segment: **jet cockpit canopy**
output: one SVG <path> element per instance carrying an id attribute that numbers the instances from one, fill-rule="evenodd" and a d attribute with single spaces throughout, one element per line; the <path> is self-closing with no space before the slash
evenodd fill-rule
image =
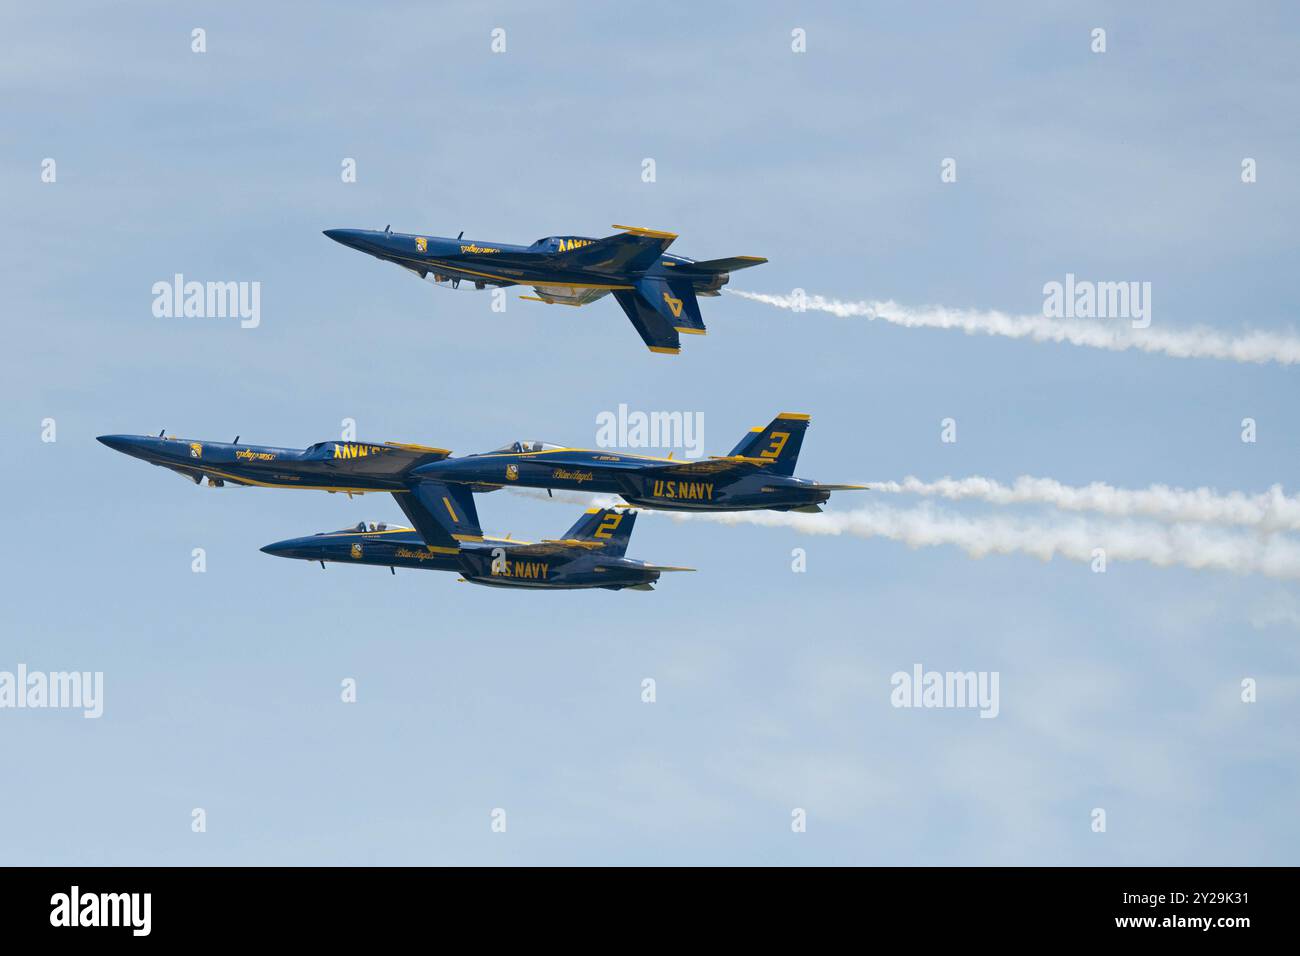
<path id="1" fill-rule="evenodd" d="M 488 453 L 491 454 L 512 454 L 537 452 L 562 449 L 567 446 L 558 444 L 532 440 L 511 442 Z"/>

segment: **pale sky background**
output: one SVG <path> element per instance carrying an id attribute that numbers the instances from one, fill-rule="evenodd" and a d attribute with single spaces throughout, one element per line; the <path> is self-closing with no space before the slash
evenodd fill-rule
<path id="1" fill-rule="evenodd" d="M 401 514 L 390 498 L 196 488 L 98 445 L 94 436 L 122 431 L 305 447 L 356 418 L 360 437 L 482 451 L 519 436 L 590 445 L 598 412 L 617 408 L 704 411 L 707 452 L 718 455 L 781 409 L 813 415 L 798 474 L 826 481 L 1036 474 L 1069 482 L 1296 490 L 1297 370 L 1026 343 L 788 313 L 728 297 L 702 301 L 710 333 L 673 358 L 648 354 L 612 299 L 574 310 L 437 289 L 323 238 L 322 228 L 358 226 L 521 243 L 555 233 L 602 236 L 615 221 L 677 231 L 684 256 L 767 255 L 770 264 L 732 277 L 733 288 L 1037 312 L 1044 282 L 1065 276 L 1153 282 L 1154 326 L 1295 329 L 1300 77 L 1295 6 L 1210 4 L 658 4 L 643 11 L 610 4 L 7 4 L 0 13 L 0 173 L 3 183 L 3 475 L 9 514 L 0 669 L 104 671 L 105 714 L 0 710 L 0 862 L 20 864 L 207 864 L 469 863 L 1296 864 L 1300 588 L 1274 579 L 1116 563 L 1100 576 L 1084 565 L 756 528 L 641 520 L 628 554 L 701 569 L 645 593 L 520 593 L 458 584 L 452 575 L 312 565 L 261 555 L 267 542 Z M 999 671 L 1001 715 L 892 709 L 889 676 L 912 668 Z M 191 279 L 262 282 L 262 324 L 152 317 L 150 286 L 179 272 Z M 478 500 L 485 528 L 533 538 L 563 531 L 579 509 L 500 493 Z M 1241 678 L 1258 680 L 1259 703 L 1239 702 Z M 1258 160 L 1259 183 L 1239 182 L 1243 156 Z M 359 703 L 339 703 L 343 678 L 358 680 Z M 945 416 L 958 419 L 958 443 L 938 441 Z M 1238 440 L 1244 416 L 1258 420 L 1258 443 Z M 946 156 L 958 159 L 958 183 L 938 182 Z M 208 53 L 190 52 L 191 28 L 206 28 Z M 508 53 L 489 52 L 492 28 L 506 29 Z M 1088 50 L 1096 26 L 1108 30 L 1108 53 Z M 357 159 L 358 183 L 339 181 L 344 157 Z M 792 28 L 807 30 L 807 54 L 790 52 Z M 207 573 L 190 572 L 192 548 L 207 549 Z M 1106 808 L 1107 833 L 1090 831 L 1091 808 Z M 803 546 L 809 571 L 791 573 L 791 548 Z M 489 830 L 494 807 L 507 809 L 508 833 Z M 208 832 L 190 832 L 193 807 L 207 810 Z M 658 703 L 640 702 L 644 677 L 657 680 Z M 58 182 L 39 181 L 43 158 L 57 160 Z M 794 807 L 808 811 L 807 833 L 790 832 Z M 57 443 L 40 442 L 45 417 L 57 419 Z M 656 159 L 658 182 L 640 181 L 644 157 Z"/>

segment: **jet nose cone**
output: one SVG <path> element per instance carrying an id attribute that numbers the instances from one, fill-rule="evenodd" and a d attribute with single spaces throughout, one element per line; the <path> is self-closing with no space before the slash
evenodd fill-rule
<path id="1" fill-rule="evenodd" d="M 290 539 L 269 544 L 259 549 L 264 553 L 274 556 L 287 557 L 291 557 L 297 543 L 297 539 Z"/>
<path id="2" fill-rule="evenodd" d="M 99 442 L 112 449 L 128 455 L 138 456 L 142 453 L 143 447 L 141 440 L 138 436 L 122 435 L 107 435 L 96 438 Z"/>
<path id="3" fill-rule="evenodd" d="M 283 540 L 266 545 L 260 549 L 264 553 L 278 557 L 315 561 L 326 559 L 329 550 L 316 535 Z"/>
<path id="4" fill-rule="evenodd" d="M 363 230 L 351 229 L 330 229 L 322 231 L 325 236 L 347 247 L 364 251 L 367 232 Z"/>

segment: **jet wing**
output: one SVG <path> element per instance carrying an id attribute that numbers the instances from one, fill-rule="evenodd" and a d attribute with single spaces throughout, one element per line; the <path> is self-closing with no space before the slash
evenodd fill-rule
<path id="1" fill-rule="evenodd" d="M 697 261 L 690 264 L 687 268 L 692 271 L 715 273 L 730 272 L 763 264 L 767 262 L 767 258 L 751 256 L 735 256 L 710 260 Z"/>
<path id="2" fill-rule="evenodd" d="M 616 235 L 597 240 L 579 248 L 550 256 L 550 262 L 559 269 L 621 275 L 631 272 L 642 272 L 654 263 L 678 236 L 672 233 L 627 226 L 617 225 L 613 227 L 624 231 Z"/>

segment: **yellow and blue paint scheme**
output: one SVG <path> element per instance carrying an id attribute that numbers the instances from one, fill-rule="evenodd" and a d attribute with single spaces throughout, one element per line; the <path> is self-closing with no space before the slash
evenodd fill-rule
<path id="1" fill-rule="evenodd" d="M 638 227 L 615 225 L 619 232 L 608 237 L 548 236 L 529 245 L 511 244 L 360 229 L 329 229 L 323 234 L 348 247 L 398 265 L 425 279 L 455 288 L 465 281 L 480 289 L 521 285 L 533 287 L 535 295 L 522 298 L 545 303 L 583 306 L 612 293 L 652 353 L 679 354 L 681 334 L 706 334 L 697 296 L 717 296 L 733 271 L 762 264 L 768 260 L 751 255 L 700 261 L 670 254 L 666 250 L 677 237 L 674 233 Z"/>
<path id="2" fill-rule="evenodd" d="M 173 436 L 105 435 L 97 440 L 115 450 L 181 474 L 198 484 L 205 482 L 214 488 L 229 485 L 311 489 L 357 494 L 372 492 L 406 492 L 406 477 L 414 467 L 446 458 L 449 450 L 395 442 L 325 441 L 304 449 L 179 439 Z"/>
<path id="3" fill-rule="evenodd" d="M 473 495 L 507 486 L 618 495 L 631 506 L 680 511 L 818 511 L 835 490 L 864 490 L 861 485 L 826 484 L 793 475 L 810 416 L 783 411 L 766 426 L 751 429 L 727 455 L 697 460 L 676 460 L 607 449 L 586 449 L 537 441 L 516 441 L 486 453 L 452 457 L 447 449 L 393 442 L 326 441 L 301 449 L 133 435 L 105 435 L 98 439 L 111 448 L 179 473 L 198 484 L 315 489 L 352 494 L 391 492 L 405 509 L 417 499 L 452 542 L 473 541 L 480 535 Z M 430 537 L 436 532 L 408 513 L 416 528 Z"/>
<path id="4" fill-rule="evenodd" d="M 685 511 L 731 511 L 764 510 L 817 512 L 836 490 L 866 490 L 860 485 L 832 485 L 795 477 L 793 472 L 810 419 L 806 414 L 782 412 L 765 427 L 751 429 L 728 455 L 698 460 L 673 460 L 609 450 L 583 449 L 537 441 L 517 441 L 486 453 L 438 460 L 412 469 L 412 478 L 435 479 L 450 486 L 458 484 L 482 490 L 513 486 L 617 495 L 630 504 L 646 508 Z"/>
<path id="5" fill-rule="evenodd" d="M 560 539 L 531 542 L 481 536 L 477 542 L 460 542 L 453 548 L 432 548 L 418 529 L 364 523 L 349 529 L 276 542 L 260 549 L 271 555 L 310 561 L 424 569 L 459 572 L 464 581 L 488 586 L 542 590 L 603 589 L 651 590 L 663 572 L 694 570 L 689 568 L 651 565 L 624 555 L 637 514 L 629 510 L 590 508 Z M 407 499 L 408 514 L 425 506 Z"/>

